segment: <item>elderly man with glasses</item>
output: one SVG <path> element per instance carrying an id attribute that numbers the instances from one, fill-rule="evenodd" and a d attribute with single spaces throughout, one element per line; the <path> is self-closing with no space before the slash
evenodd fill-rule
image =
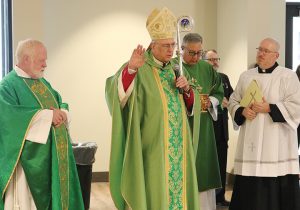
<path id="1" fill-rule="evenodd" d="M 130 209 L 135 210 L 164 210 L 168 209 L 189 210 L 199 210 L 198 194 L 193 143 L 192 135 L 190 131 L 187 114 L 197 107 L 197 100 L 194 104 L 194 94 L 185 76 L 175 77 L 174 71 L 175 63 L 171 60 L 175 49 L 176 17 L 166 8 L 159 10 L 155 9 L 148 18 L 146 25 L 152 39 L 150 47 L 147 51 L 140 45 L 134 50 L 128 63 L 124 64 L 118 72 L 107 80 L 106 89 L 106 97 L 112 116 L 112 143 L 110 165 L 110 186 L 112 197 L 118 210 Z M 178 87 L 185 92 L 180 95 Z"/>
<path id="2" fill-rule="evenodd" d="M 214 121 L 214 127 L 216 143 L 217 146 L 218 158 L 222 183 L 222 188 L 216 190 L 216 201 L 217 205 L 222 206 L 229 206 L 229 202 L 225 198 L 226 176 L 227 160 L 228 142 L 229 138 L 228 123 L 228 111 L 227 107 L 229 98 L 233 91 L 229 79 L 227 75 L 219 71 L 219 63 L 220 59 L 218 55 L 216 50 L 212 49 L 205 52 L 204 56 L 204 60 L 205 60 L 213 66 L 214 70 L 216 70 L 222 79 L 222 83 L 224 91 L 224 97 L 221 104 L 218 107 L 218 117 L 217 121 Z"/>
<path id="3" fill-rule="evenodd" d="M 271 38 L 267 38 L 261 41 L 257 50 L 256 61 L 258 66 L 242 73 L 240 77 L 235 90 L 230 98 L 228 109 L 233 119 L 240 127 L 236 153 L 234 163 L 235 180 L 232 197 L 229 210 L 300 210 L 300 195 L 298 175 L 299 173 L 299 167 L 297 135 L 297 127 L 300 121 L 300 85 L 298 79 L 293 71 L 284 67 L 279 66 L 277 62 L 279 55 L 279 43 L 275 40 Z M 254 80 L 263 95 L 260 100 L 256 100 L 246 106 L 241 106 L 240 101 L 245 97 L 245 91 Z"/>
<path id="4" fill-rule="evenodd" d="M 189 33 L 184 36 L 182 45 L 183 55 L 183 66 L 185 67 L 192 79 L 202 87 L 200 97 L 202 100 L 202 110 L 200 118 L 200 131 L 198 149 L 196 160 L 196 168 L 197 172 L 198 188 L 200 199 L 200 210 L 212 210 L 216 209 L 215 193 L 215 189 L 221 187 L 221 183 L 216 146 L 213 123 L 213 120 L 217 120 L 218 105 L 221 104 L 224 96 L 221 78 L 210 64 L 200 59 L 203 53 L 202 46 L 202 37 L 196 33 Z"/>

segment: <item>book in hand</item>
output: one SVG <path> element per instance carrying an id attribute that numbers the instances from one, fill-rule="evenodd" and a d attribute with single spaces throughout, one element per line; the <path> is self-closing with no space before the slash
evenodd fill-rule
<path id="1" fill-rule="evenodd" d="M 241 101 L 240 100 L 240 105 L 243 107 L 247 107 L 251 105 L 254 102 L 262 102 L 262 100 L 263 96 L 261 91 L 260 88 L 259 88 L 256 80 L 253 80 L 249 85 L 246 90 L 244 95 Z"/>

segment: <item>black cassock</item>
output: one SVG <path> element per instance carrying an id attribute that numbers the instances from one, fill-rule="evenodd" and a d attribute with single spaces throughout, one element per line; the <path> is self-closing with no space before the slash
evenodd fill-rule
<path id="1" fill-rule="evenodd" d="M 225 194 L 226 176 L 227 158 L 228 142 L 229 138 L 228 127 L 228 112 L 227 108 L 223 108 L 223 111 L 220 106 L 219 104 L 218 111 L 218 117 L 217 121 L 213 121 L 214 127 L 215 136 L 217 149 L 219 165 L 220 172 L 222 184 L 222 188 L 216 190 L 216 200 L 217 202 L 221 202 L 225 200 Z M 222 79 L 222 83 L 224 91 L 224 97 L 226 97 L 229 101 L 229 97 L 233 91 L 233 87 L 232 89 L 229 79 L 227 75 L 223 73 L 219 73 Z"/>

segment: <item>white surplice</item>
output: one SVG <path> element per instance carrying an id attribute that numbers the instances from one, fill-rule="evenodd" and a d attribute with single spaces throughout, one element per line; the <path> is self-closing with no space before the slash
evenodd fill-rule
<path id="1" fill-rule="evenodd" d="M 298 144 L 297 139 L 297 127 L 300 121 L 300 84 L 295 73 L 289 69 L 279 66 L 274 69 L 272 73 L 259 73 L 257 68 L 251 69 L 243 73 L 240 77 L 234 93 L 231 95 L 228 109 L 231 114 L 232 118 L 234 118 L 236 110 L 240 107 L 239 103 L 241 100 L 245 91 L 252 80 L 256 80 L 261 90 L 266 101 L 270 104 L 276 104 L 284 118 L 287 122 L 274 122 L 268 113 L 258 113 L 254 120 L 247 120 L 241 125 L 238 140 L 234 165 L 234 173 L 239 175 L 263 177 L 272 177 L 283 176 L 289 174 L 299 174 Z"/>
<path id="2" fill-rule="evenodd" d="M 199 196 L 200 210 L 216 210 L 216 200 L 215 189 L 209 189 L 211 190 L 202 191 L 204 192 L 199 192 Z"/>

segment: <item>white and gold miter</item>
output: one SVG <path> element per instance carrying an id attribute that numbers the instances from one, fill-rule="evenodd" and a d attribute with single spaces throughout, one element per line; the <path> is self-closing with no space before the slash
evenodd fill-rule
<path id="1" fill-rule="evenodd" d="M 176 18 L 174 15 L 168 8 L 164 7 L 162 10 L 154 9 L 148 17 L 146 25 L 148 31 L 150 35 L 152 40 L 175 38 L 176 34 Z"/>

